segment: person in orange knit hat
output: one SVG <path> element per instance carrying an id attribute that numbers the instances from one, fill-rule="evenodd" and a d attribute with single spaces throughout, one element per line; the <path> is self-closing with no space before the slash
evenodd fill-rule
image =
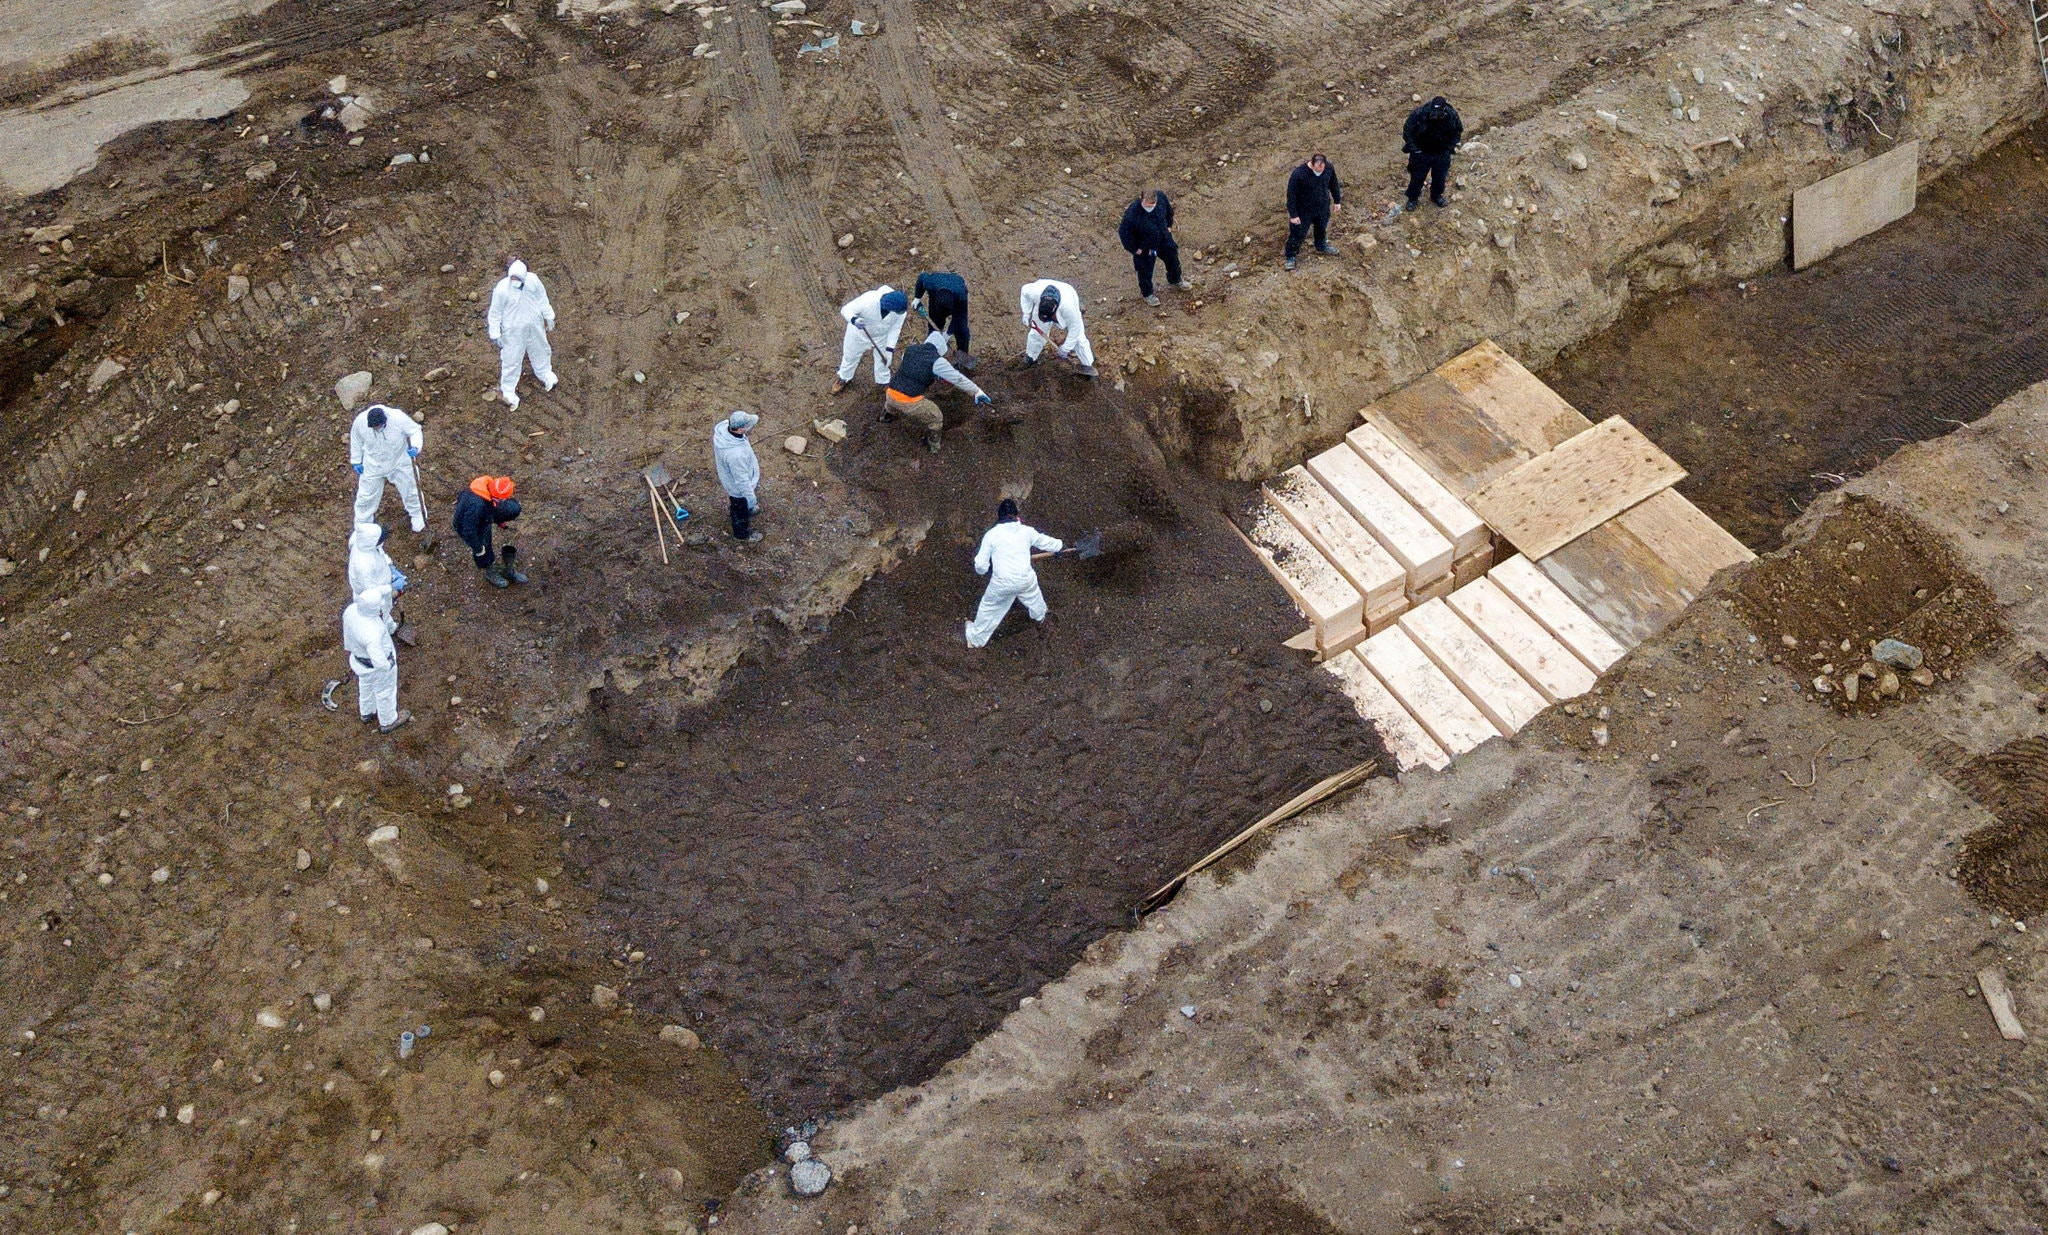
<path id="1" fill-rule="evenodd" d="M 524 584 L 530 581 L 516 566 L 517 547 L 507 544 L 502 548 L 502 566 L 497 562 L 493 548 L 493 529 L 508 524 L 520 515 L 520 505 L 514 496 L 515 486 L 512 478 L 484 475 L 474 479 L 455 505 L 452 528 L 471 550 L 475 563 L 491 586 L 502 589 L 513 583 Z"/>

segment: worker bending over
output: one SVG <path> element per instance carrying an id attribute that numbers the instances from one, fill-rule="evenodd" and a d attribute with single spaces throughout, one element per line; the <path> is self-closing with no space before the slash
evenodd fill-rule
<path id="1" fill-rule="evenodd" d="M 896 345 L 909 308 L 909 297 L 886 284 L 863 294 L 842 306 L 841 315 L 848 324 L 843 340 L 841 361 L 831 393 L 836 395 L 845 389 L 856 373 L 861 359 L 870 350 L 874 351 L 873 376 L 878 387 L 888 384 Z"/>
<path id="2" fill-rule="evenodd" d="M 511 477 L 476 477 L 455 505 L 452 522 L 457 534 L 472 551 L 473 559 L 488 583 L 495 588 L 504 588 L 513 583 L 526 584 L 530 579 L 515 566 L 517 547 L 507 544 L 502 549 L 502 568 L 496 564 L 493 547 L 493 529 L 508 524 L 519 517 L 522 508 L 514 496 L 515 487 Z"/>
<path id="3" fill-rule="evenodd" d="M 935 384 L 952 386 L 970 394 L 978 407 L 992 406 L 992 400 L 982 389 L 947 359 L 948 335 L 935 329 L 925 340 L 904 350 L 897 369 L 886 390 L 881 418 L 885 423 L 901 417 L 924 428 L 927 448 L 933 453 L 940 451 L 944 422 L 943 411 L 926 395 Z"/>
<path id="4" fill-rule="evenodd" d="M 389 733 L 413 719 L 410 712 L 397 708 L 398 682 L 396 652 L 386 621 L 391 595 L 388 587 L 372 588 L 355 599 L 342 613 L 343 638 L 350 668 L 359 682 L 359 713 L 364 723 L 377 722 L 381 733 Z"/>
<path id="5" fill-rule="evenodd" d="M 911 299 L 921 305 L 928 321 L 933 328 L 944 332 L 951 340 L 952 364 L 962 372 L 972 372 L 977 364 L 971 353 L 971 334 L 968 319 L 968 288 L 963 276 L 952 272 L 926 272 L 919 275 L 913 288 Z"/>
<path id="6" fill-rule="evenodd" d="M 530 272 L 522 261 L 512 261 L 507 276 L 494 287 L 487 315 L 488 338 L 501 349 L 500 393 L 508 406 L 515 409 L 520 403 L 516 390 L 524 361 L 529 363 L 544 392 L 553 390 L 558 380 L 551 366 L 551 347 L 547 333 L 555 327 L 556 316 L 540 277 Z"/>
<path id="7" fill-rule="evenodd" d="M 1032 564 L 1032 551 L 1060 553 L 1064 543 L 1021 523 L 1018 504 L 1008 497 L 998 504 L 998 523 L 984 534 L 973 565 L 976 573 L 990 576 L 975 617 L 965 625 L 965 642 L 973 648 L 985 646 L 1013 604 L 1020 601 L 1033 621 L 1042 623 L 1047 618 L 1047 607 Z"/>
<path id="8" fill-rule="evenodd" d="M 1023 286 L 1020 293 L 1020 311 L 1027 329 L 1024 364 L 1036 365 L 1055 328 L 1064 332 L 1064 339 L 1057 347 L 1057 355 L 1075 363 L 1080 374 L 1088 379 L 1096 376 L 1092 347 L 1086 335 L 1079 295 L 1071 285 L 1054 279 L 1041 279 Z"/>
<path id="9" fill-rule="evenodd" d="M 375 522 L 387 479 L 397 488 L 414 533 L 425 530 L 425 515 L 418 491 L 414 462 L 423 447 L 422 427 L 403 412 L 380 404 L 369 406 L 355 418 L 350 431 L 350 464 L 358 479 L 353 522 L 357 524 Z"/>

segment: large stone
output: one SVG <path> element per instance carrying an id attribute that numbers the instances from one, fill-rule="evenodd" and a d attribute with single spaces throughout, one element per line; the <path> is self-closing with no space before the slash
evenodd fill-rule
<path id="1" fill-rule="evenodd" d="M 229 275 L 227 282 L 227 299 L 230 304 L 235 303 L 247 296 L 250 290 L 250 282 L 246 277 L 238 275 Z"/>
<path id="2" fill-rule="evenodd" d="M 669 1024 L 663 1026 L 659 1034 L 661 1040 L 689 1050 L 698 1049 L 701 1045 L 699 1037 L 693 1030 L 679 1024 Z"/>
<path id="3" fill-rule="evenodd" d="M 345 105 L 336 118 L 347 132 L 356 133 L 366 128 L 376 113 L 364 97 L 359 96 Z"/>
<path id="4" fill-rule="evenodd" d="M 373 385 L 373 375 L 367 371 L 356 371 L 338 380 L 334 388 L 334 393 L 346 411 L 353 411 L 361 404 Z"/>
<path id="5" fill-rule="evenodd" d="M 87 394 L 96 394 L 111 381 L 125 371 L 127 367 L 107 357 L 97 365 L 87 380 Z"/>
<path id="6" fill-rule="evenodd" d="M 798 1197 L 814 1197 L 823 1193 L 832 1181 L 833 1174 L 829 1166 L 816 1157 L 809 1157 L 790 1166 L 789 1177 L 791 1191 Z"/>
<path id="7" fill-rule="evenodd" d="M 1873 649 L 1872 658 L 1895 669 L 1907 672 L 1917 669 L 1922 665 L 1924 658 L 1922 649 L 1898 639 L 1886 638 L 1878 642 Z"/>
<path id="8" fill-rule="evenodd" d="M 604 984 L 595 984 L 591 996 L 591 1002 L 598 1010 L 611 1010 L 619 1004 L 619 994 L 617 990 Z"/>

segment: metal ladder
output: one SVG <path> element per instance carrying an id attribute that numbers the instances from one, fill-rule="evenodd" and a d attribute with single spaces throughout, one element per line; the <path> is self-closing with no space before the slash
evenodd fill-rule
<path id="1" fill-rule="evenodd" d="M 2048 12 L 2044 12 L 2042 0 L 2028 0 L 2037 55 L 2042 68 L 2044 84 L 2048 84 L 2048 33 L 2044 33 L 2043 22 L 2048 19 Z"/>

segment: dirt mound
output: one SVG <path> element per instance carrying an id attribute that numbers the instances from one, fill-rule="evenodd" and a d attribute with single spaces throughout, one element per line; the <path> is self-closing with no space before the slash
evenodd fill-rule
<path id="1" fill-rule="evenodd" d="M 1956 776 L 1971 794 L 1998 818 L 1999 823 L 1970 834 L 1964 842 L 1960 881 L 1979 904 L 2015 917 L 2031 918 L 2048 906 L 2048 738 L 2022 738 L 1965 766 Z"/>
<path id="2" fill-rule="evenodd" d="M 1939 538 L 1908 516 L 1873 501 L 1852 499 L 1835 515 L 1822 522 L 1811 539 L 1757 565 L 1734 594 L 1743 618 L 1771 647 L 1772 660 L 1794 669 L 1805 679 L 1828 677 L 1830 692 L 1816 696 L 1841 711 L 1872 713 L 1891 701 L 1913 698 L 1924 683 L 1896 673 L 1897 694 L 1885 695 L 1872 687 L 1883 675 L 1866 673 L 1852 700 L 1840 681 L 1864 665 L 1876 640 L 1895 637 L 1924 650 L 1924 669 L 1941 681 L 2006 634 L 1996 599 L 1982 581 L 1959 565 Z"/>
<path id="3" fill-rule="evenodd" d="M 678 732 L 645 732 L 638 761 L 590 783 L 612 806 L 575 832 L 613 931 L 631 931 L 650 956 L 634 998 L 646 1009 L 690 1023 L 734 1059 L 777 1119 L 826 1110 L 929 1076 L 1126 917 L 1142 894 L 1309 782 L 1375 754 L 1377 741 L 1323 676 L 1279 647 L 1300 620 L 1216 514 L 1147 520 L 1130 516 L 1134 475 L 1181 511 L 1211 511 L 1242 495 L 1144 457 L 1108 391 L 1056 373 L 1009 379 L 999 397 L 1027 414 L 1014 426 L 988 426 L 956 407 L 939 456 L 847 395 L 836 408 L 853 430 L 841 468 L 899 520 L 933 526 L 917 557 L 862 587 L 820 642 L 785 659 L 763 656 L 742 664 L 716 705 L 684 713 Z M 969 563 L 1001 495 L 1018 496 L 1027 520 L 1063 538 L 1103 528 L 1103 558 L 1038 564 L 1054 622 L 1039 630 L 1015 609 L 988 648 L 968 650 L 961 635 L 983 585 Z M 560 779 L 548 774 L 535 787 L 561 797 Z"/>

